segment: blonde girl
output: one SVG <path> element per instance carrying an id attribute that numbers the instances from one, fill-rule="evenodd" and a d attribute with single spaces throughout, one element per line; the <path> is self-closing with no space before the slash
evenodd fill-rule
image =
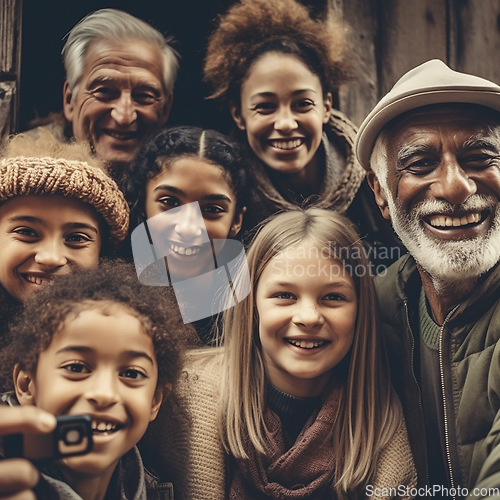
<path id="1" fill-rule="evenodd" d="M 225 313 L 222 351 L 192 354 L 181 389 L 189 415 L 190 426 L 184 436 L 174 436 L 174 447 L 186 454 L 173 469 L 189 471 L 178 480 L 181 498 L 278 499 L 385 498 L 410 497 L 416 477 L 400 405 L 391 387 L 381 351 L 371 270 L 357 233 L 346 218 L 329 210 L 311 208 L 278 214 L 259 229 L 247 253 L 251 284 L 250 296 Z M 218 410 L 211 409 L 218 400 Z"/>

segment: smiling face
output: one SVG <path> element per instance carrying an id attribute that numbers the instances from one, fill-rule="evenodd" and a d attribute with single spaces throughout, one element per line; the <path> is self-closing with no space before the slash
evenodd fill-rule
<path id="1" fill-rule="evenodd" d="M 183 157 L 169 162 L 160 174 L 149 180 L 146 186 L 145 212 L 148 219 L 157 216 L 148 222 L 150 230 L 161 237 L 156 238 L 155 244 L 160 241 L 161 254 L 167 256 L 169 272 L 178 277 L 198 275 L 215 263 L 209 239 L 213 241 L 216 254 L 221 249 L 226 239 L 236 236 L 242 225 L 243 212 L 236 210 L 236 196 L 228 181 L 222 168 L 197 157 Z M 171 217 L 167 213 L 162 217 L 165 212 L 182 206 L 182 212 Z"/>
<path id="2" fill-rule="evenodd" d="M 374 184 L 377 201 L 384 215 L 392 220 L 395 230 L 421 267 L 434 278 L 442 282 L 475 278 L 488 270 L 499 261 L 500 253 L 500 127 L 496 124 L 496 133 L 486 128 L 486 110 L 479 107 L 440 106 L 414 112 L 401 120 L 392 130 L 387 151 L 389 168 L 385 191 L 376 180 Z"/>
<path id="3" fill-rule="evenodd" d="M 163 61 L 158 48 L 144 41 L 132 40 L 119 43 L 104 40 L 93 43 L 86 56 L 83 74 L 75 89 L 70 89 L 66 81 L 64 88 L 64 112 L 66 117 L 72 124 L 74 137 L 79 141 L 89 141 L 99 158 L 115 165 L 130 162 L 146 136 L 166 123 L 170 110 L 172 96 L 168 95 L 163 83 Z"/>
<path id="4" fill-rule="evenodd" d="M 249 145 L 260 160 L 271 169 L 280 174 L 295 174 L 306 175 L 315 168 L 315 155 L 321 143 L 324 124 L 328 121 L 332 104 L 331 94 L 324 96 L 320 79 L 296 56 L 281 53 L 269 52 L 257 59 L 250 68 L 241 88 L 239 105 L 231 108 L 233 118 L 240 129 L 245 131 Z"/>
<path id="5" fill-rule="evenodd" d="M 323 255 L 320 249 L 304 241 L 298 246 L 288 248 L 274 257 L 263 270 L 257 286 L 256 294 L 259 334 L 267 376 L 272 384 L 286 393 L 300 397 L 320 395 L 331 376 L 333 368 L 347 355 L 353 341 L 357 310 L 357 296 L 354 283 L 350 275 L 344 271 L 340 262 Z"/>
<path id="6" fill-rule="evenodd" d="M 22 303 L 33 292 L 57 274 L 68 274 L 72 267 L 90 268 L 98 265 L 102 237 L 98 215 L 92 207 L 76 199 L 55 195 L 31 195 L 14 197 L 0 205 L 0 281 L 10 295 Z"/>
<path id="7" fill-rule="evenodd" d="M 151 421 L 156 417 L 161 401 L 157 388 L 158 367 L 151 337 L 146 333 L 139 319 L 121 304 L 102 302 L 89 302 L 89 306 L 77 314 L 68 316 L 62 327 L 54 336 L 48 348 L 40 353 L 35 375 L 20 371 L 16 377 L 16 391 L 21 404 L 34 405 L 56 415 L 89 414 L 92 419 L 94 449 L 88 455 L 66 458 L 60 463 L 70 483 L 74 473 L 110 478 L 119 459 L 139 441 Z"/>

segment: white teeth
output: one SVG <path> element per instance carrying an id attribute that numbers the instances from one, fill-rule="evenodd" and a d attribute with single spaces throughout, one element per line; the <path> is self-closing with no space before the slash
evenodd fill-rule
<path id="1" fill-rule="evenodd" d="M 100 421 L 98 422 L 93 420 L 92 423 L 92 428 L 94 431 L 103 432 L 108 432 L 116 430 L 117 426 L 115 423 L 109 422 Z"/>
<path id="2" fill-rule="evenodd" d="M 172 251 L 180 255 L 190 256 L 195 255 L 197 255 L 200 251 L 200 247 L 186 247 L 177 245 L 173 243 L 170 243 L 169 246 Z"/>
<path id="3" fill-rule="evenodd" d="M 30 275 L 26 275 L 26 280 L 31 283 L 39 286 L 42 285 L 47 282 L 51 280 L 43 278 L 42 278 L 38 276 Z"/>
<path id="4" fill-rule="evenodd" d="M 437 215 L 429 217 L 429 224 L 434 227 L 457 227 L 464 226 L 469 224 L 478 223 L 481 219 L 481 213 L 471 213 L 466 216 L 458 217 L 454 217 L 443 215 Z"/>
<path id="5" fill-rule="evenodd" d="M 270 142 L 272 146 L 278 148 L 278 149 L 287 150 L 293 149 L 298 147 L 302 144 L 303 140 L 301 139 L 297 139 L 293 140 L 271 140 Z"/>
<path id="6" fill-rule="evenodd" d="M 297 340 L 287 339 L 287 342 L 293 346 L 305 349 L 312 349 L 316 348 L 321 347 L 326 344 L 326 341 L 315 341 Z"/>

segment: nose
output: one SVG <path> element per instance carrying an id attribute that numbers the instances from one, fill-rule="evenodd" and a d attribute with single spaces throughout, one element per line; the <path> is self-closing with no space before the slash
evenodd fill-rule
<path id="1" fill-rule="evenodd" d="M 46 268 L 54 268 L 66 265 L 68 261 L 65 255 L 64 245 L 55 238 L 53 239 L 48 239 L 44 238 L 40 243 L 36 249 L 35 257 L 34 258 L 35 262 Z"/>
<path id="2" fill-rule="evenodd" d="M 278 109 L 276 118 L 274 122 L 274 129 L 280 131 L 288 131 L 295 130 L 298 126 L 297 121 L 291 109 L 287 106 L 285 107 L 281 107 Z"/>
<path id="3" fill-rule="evenodd" d="M 118 394 L 116 385 L 118 381 L 113 373 L 107 371 L 104 373 L 98 374 L 94 373 L 92 377 L 88 380 L 89 386 L 85 393 L 86 400 L 93 406 L 99 409 L 109 408 L 118 402 Z"/>
<path id="4" fill-rule="evenodd" d="M 124 92 L 113 102 L 113 107 L 111 111 L 111 116 L 115 122 L 122 126 L 128 126 L 135 122 L 137 118 L 137 113 L 131 96 L 129 92 Z"/>
<path id="5" fill-rule="evenodd" d="M 294 324 L 303 328 L 313 328 L 322 325 L 324 321 L 323 317 L 318 308 L 316 304 L 312 301 L 299 301 L 296 305 L 296 309 L 293 316 L 292 320 Z"/>
<path id="6" fill-rule="evenodd" d="M 175 225 L 175 232 L 184 240 L 191 240 L 200 237 L 206 230 L 204 220 L 198 207 L 193 204 L 183 205 L 181 212 L 178 215 L 178 220 Z"/>
<path id="7" fill-rule="evenodd" d="M 445 159 L 442 166 L 438 170 L 438 177 L 431 187 L 431 191 L 434 197 L 446 200 L 450 203 L 457 205 L 464 203 L 471 195 L 475 194 L 477 190 L 477 186 L 474 180 L 470 178 L 466 171 L 463 169 L 455 158 Z"/>

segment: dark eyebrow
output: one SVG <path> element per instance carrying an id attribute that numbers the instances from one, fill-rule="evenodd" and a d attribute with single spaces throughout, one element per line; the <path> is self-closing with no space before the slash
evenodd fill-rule
<path id="1" fill-rule="evenodd" d="M 292 92 L 293 97 L 294 96 L 305 93 L 310 92 L 317 94 L 317 93 L 318 92 L 311 88 L 307 88 L 303 89 L 298 89 Z M 261 92 L 255 94 L 251 96 L 251 98 L 260 97 L 274 97 L 276 94 L 273 92 Z"/>
<path id="2" fill-rule="evenodd" d="M 8 221 L 11 222 L 20 222 L 35 223 L 40 224 L 45 226 L 46 224 L 43 220 L 36 217 L 30 216 L 25 216 L 22 215 L 18 216 L 14 216 L 9 218 Z"/>
<path id="3" fill-rule="evenodd" d="M 75 223 L 69 223 L 64 225 L 65 230 L 66 229 L 76 229 L 74 230 L 83 229 L 87 229 L 99 234 L 99 229 L 92 225 L 78 222 L 73 222 Z"/>
<path id="4" fill-rule="evenodd" d="M 138 351 L 131 350 L 124 352 L 126 358 L 128 359 L 141 358 L 145 359 L 151 363 L 151 365 L 154 365 L 154 361 L 149 355 L 142 351 Z"/>
<path id="5" fill-rule="evenodd" d="M 83 354 L 92 354 L 96 350 L 87 346 L 73 345 L 69 345 L 58 350 L 55 354 L 63 354 L 69 352 L 75 352 Z M 129 350 L 124 353 L 122 357 L 128 359 L 141 358 L 145 359 L 154 365 L 154 361 L 149 355 L 142 351 Z"/>
<path id="6" fill-rule="evenodd" d="M 159 191 L 163 190 L 171 192 L 181 196 L 186 196 L 186 193 L 182 190 L 176 187 L 168 185 L 163 184 L 155 187 L 153 191 Z M 202 200 L 213 201 L 227 201 L 228 203 L 232 203 L 232 200 L 227 196 L 223 194 L 209 194 L 202 197 Z"/>
<path id="7" fill-rule="evenodd" d="M 208 194 L 210 195 L 206 195 L 201 199 L 209 201 L 211 200 L 214 201 L 226 201 L 229 203 L 233 202 L 232 201 L 230 198 L 225 195 L 221 194 Z"/>

